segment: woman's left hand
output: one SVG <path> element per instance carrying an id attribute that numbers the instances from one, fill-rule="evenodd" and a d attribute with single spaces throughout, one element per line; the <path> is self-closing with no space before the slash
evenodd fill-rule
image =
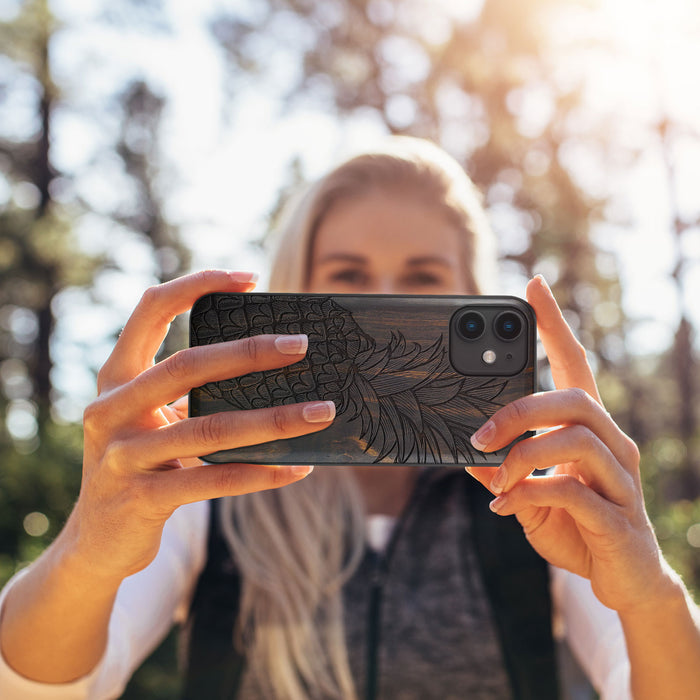
<path id="1" fill-rule="evenodd" d="M 621 612 L 662 600 L 673 585 L 644 506 L 637 445 L 618 427 L 603 407 L 585 352 L 565 321 L 545 281 L 538 276 L 528 284 L 527 297 L 536 312 L 540 337 L 549 359 L 556 390 L 534 394 L 515 401 L 496 412 L 472 439 L 477 449 L 490 452 L 503 448 L 528 430 L 547 430 L 515 444 L 497 471 L 487 467 L 471 467 L 467 470 L 497 496 L 490 508 L 500 515 L 516 515 L 533 547 L 552 564 L 588 578 L 600 602 Z M 530 477 L 533 470 L 554 468 L 545 476 Z"/>

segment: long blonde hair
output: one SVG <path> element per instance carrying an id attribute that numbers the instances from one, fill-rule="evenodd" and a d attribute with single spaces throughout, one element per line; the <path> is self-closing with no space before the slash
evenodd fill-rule
<path id="1" fill-rule="evenodd" d="M 352 700 L 356 697 L 345 641 L 341 588 L 360 561 L 364 548 L 364 504 L 351 472 L 342 468 L 322 467 L 301 482 L 281 489 L 227 498 L 221 511 L 221 527 L 242 577 L 242 593 L 235 642 L 243 647 L 249 666 L 268 696 L 280 700 L 301 700 L 318 697 Z M 392 137 L 383 148 L 348 160 L 309 188 L 300 200 L 293 201 L 283 217 L 272 265 L 270 291 L 299 292 L 307 290 L 313 239 L 321 221 L 336 203 L 375 192 L 408 193 L 437 208 L 459 232 L 468 287 L 482 293 L 495 274 L 492 238 L 477 190 L 457 162 L 432 143 L 408 137 Z"/>

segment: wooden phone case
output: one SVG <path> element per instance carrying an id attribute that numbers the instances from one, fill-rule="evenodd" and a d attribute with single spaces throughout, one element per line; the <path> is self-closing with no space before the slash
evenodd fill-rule
<path id="1" fill-rule="evenodd" d="M 535 315 L 525 301 L 512 297 L 222 293 L 206 295 L 195 303 L 190 316 L 190 342 L 192 346 L 232 340 L 263 333 L 282 334 L 306 333 L 310 339 L 306 358 L 290 366 L 206 384 L 190 391 L 190 416 L 201 416 L 224 410 L 244 410 L 311 400 L 332 400 L 336 406 L 336 418 L 329 428 L 304 436 L 217 452 L 204 457 L 207 461 L 273 464 L 321 464 L 500 465 L 508 449 L 486 454 L 473 449 L 469 437 L 500 407 L 535 390 Z M 471 303 L 516 309 L 525 319 L 526 366 L 511 376 L 493 376 L 460 374 L 450 362 L 451 319 L 456 312 Z"/>

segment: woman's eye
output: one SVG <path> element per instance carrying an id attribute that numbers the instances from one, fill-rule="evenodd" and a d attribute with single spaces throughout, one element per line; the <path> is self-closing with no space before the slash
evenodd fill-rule
<path id="1" fill-rule="evenodd" d="M 364 285 L 368 283 L 368 275 L 363 271 L 359 269 L 344 269 L 332 273 L 330 277 L 330 281 L 340 283 L 355 285 Z"/>
<path id="2" fill-rule="evenodd" d="M 427 272 L 417 272 L 409 275 L 404 279 L 406 283 L 411 286 L 439 286 L 444 284 L 444 280 L 437 275 Z"/>

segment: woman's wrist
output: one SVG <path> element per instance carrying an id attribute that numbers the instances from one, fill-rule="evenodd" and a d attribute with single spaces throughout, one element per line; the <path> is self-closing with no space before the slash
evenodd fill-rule
<path id="1" fill-rule="evenodd" d="M 91 543 L 91 538 L 83 536 L 81 532 L 80 516 L 75 509 L 69 518 L 63 530 L 56 539 L 47 552 L 47 559 L 46 566 L 72 581 L 79 587 L 84 582 L 94 590 L 100 590 L 106 597 L 116 593 L 124 578 L 130 574 L 122 572 L 119 567 L 114 566 L 114 558 L 110 566 L 103 566 L 99 563 L 105 558 L 106 553 L 102 551 L 95 551 Z"/>
<path id="2" fill-rule="evenodd" d="M 650 578 L 648 594 L 642 602 L 619 609 L 618 613 L 624 626 L 626 621 L 630 623 L 637 622 L 641 620 L 671 614 L 688 610 L 689 594 L 679 575 L 670 566 L 662 557 L 661 562 L 661 571 L 654 582 Z"/>

